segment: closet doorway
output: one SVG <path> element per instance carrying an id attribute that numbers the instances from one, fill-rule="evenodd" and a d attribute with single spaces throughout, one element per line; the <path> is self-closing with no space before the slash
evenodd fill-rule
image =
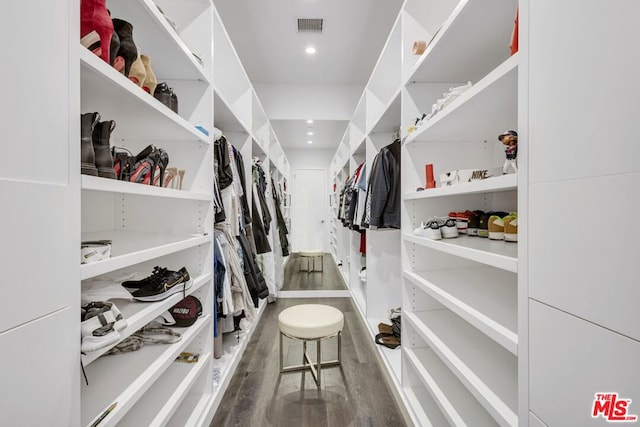
<path id="1" fill-rule="evenodd" d="M 321 249 L 326 253 L 325 244 L 327 211 L 328 199 L 326 169 L 295 169 L 293 177 L 294 188 L 293 199 L 292 226 L 292 248 L 294 253 L 303 250 Z"/>

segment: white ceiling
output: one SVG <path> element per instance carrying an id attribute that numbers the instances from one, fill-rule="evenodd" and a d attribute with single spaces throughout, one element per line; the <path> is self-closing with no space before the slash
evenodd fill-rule
<path id="1" fill-rule="evenodd" d="M 283 148 L 306 149 L 324 149 L 335 148 L 342 139 L 349 121 L 326 120 L 315 120 L 313 124 L 308 124 L 303 120 L 272 120 L 271 123 L 275 132 L 278 137 Z M 307 134 L 309 131 L 313 132 L 312 137 Z M 307 144 L 309 140 L 313 141 L 313 144 Z"/>
<path id="2" fill-rule="evenodd" d="M 335 149 L 339 144 L 362 91 L 369 78 L 400 9 L 403 0 L 213 0 L 239 57 L 253 84 L 260 87 L 259 96 L 265 95 L 269 98 L 262 100 L 267 116 L 271 119 L 274 130 L 284 148 Z M 323 33 L 297 33 L 297 18 L 323 18 Z M 313 144 L 307 144 L 307 125 L 301 118 L 315 119 Z M 305 53 L 306 46 L 314 46 L 317 51 L 313 56 Z"/>
<path id="3" fill-rule="evenodd" d="M 365 84 L 369 77 L 400 8 L 402 0 L 213 0 L 252 83 L 347 84 Z M 324 18 L 323 34 L 297 33 L 297 18 Z M 312 44 L 317 50 L 316 55 L 306 55 L 305 48 Z"/>

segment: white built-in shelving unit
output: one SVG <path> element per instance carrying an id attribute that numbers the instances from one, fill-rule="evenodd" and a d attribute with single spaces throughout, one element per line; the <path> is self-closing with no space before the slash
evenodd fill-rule
<path id="1" fill-rule="evenodd" d="M 518 244 L 467 236 L 437 241 L 414 235 L 412 231 L 430 216 L 447 216 L 451 211 L 480 210 L 516 211 L 527 208 L 517 199 L 523 177 L 513 174 L 453 186 L 417 191 L 425 185 L 425 164 L 432 163 L 437 182 L 441 173 L 459 169 L 502 167 L 505 150 L 496 137 L 506 129 L 518 129 L 518 54 L 510 56 L 509 43 L 516 10 L 516 0 L 442 2 L 410 0 L 403 5 L 330 167 L 338 189 L 361 162 L 366 161 L 369 173 L 375 154 L 399 135 L 402 141 L 402 231 L 367 231 L 367 255 L 363 264 L 351 269 L 349 287 L 354 300 L 374 339 L 379 321 L 389 323 L 389 309 L 402 306 L 402 347 L 394 350 L 379 346 L 378 352 L 396 392 L 408 409 L 408 415 L 416 425 L 518 425 L 518 399 L 527 384 L 519 384 L 518 363 L 519 312 L 518 293 Z M 416 118 L 431 111 L 431 106 L 451 87 L 459 86 L 471 82 L 473 86 L 410 134 L 408 130 Z M 332 245 L 339 260 L 350 259 L 352 264 L 358 248 L 354 239 L 340 235 L 340 223 Z M 425 54 L 412 55 L 413 41 L 429 41 Z M 367 284 L 360 283 L 357 270 L 367 265 Z"/>
<path id="2" fill-rule="evenodd" d="M 213 142 L 210 136 L 195 127 L 199 126 L 212 133 L 214 113 L 212 39 L 199 36 L 212 34 L 213 7 L 210 3 L 198 0 L 183 2 L 162 0 L 157 3 L 178 25 L 179 33 L 171 27 L 154 2 L 147 0 L 109 0 L 111 16 L 130 22 L 134 29 L 134 39 L 141 53 L 148 55 L 159 82 L 167 82 L 178 93 L 179 113 L 175 113 L 86 49 L 80 47 L 80 109 L 82 113 L 99 112 L 102 120 L 116 120 L 110 143 L 136 154 L 151 143 L 169 154 L 169 166 L 185 170 L 181 191 L 81 175 L 81 240 L 109 239 L 113 241 L 111 259 L 80 266 L 81 288 L 88 285 L 86 281 L 123 273 L 149 274 L 155 264 L 176 270 L 184 266 L 189 271 L 192 282 L 186 294 L 197 296 L 203 302 L 203 314 L 193 326 L 176 329 L 183 335 L 176 344 L 146 345 L 138 351 L 111 356 L 104 356 L 110 347 L 81 355 L 88 383 L 80 384 L 80 425 L 87 425 L 97 418 L 113 403 L 118 403 L 100 425 L 165 425 L 187 396 L 206 396 L 211 394 L 212 384 L 204 379 L 212 377 L 211 356 L 213 352 L 213 289 L 212 284 L 213 224 L 212 191 L 213 169 Z M 113 299 L 129 324 L 120 334 L 122 340 L 140 329 L 183 298 L 183 294 L 176 294 L 162 301 L 148 303 Z M 200 354 L 199 362 L 189 365 L 177 363 L 175 359 L 183 350 Z M 193 53 L 197 54 L 202 63 L 196 60 Z"/>

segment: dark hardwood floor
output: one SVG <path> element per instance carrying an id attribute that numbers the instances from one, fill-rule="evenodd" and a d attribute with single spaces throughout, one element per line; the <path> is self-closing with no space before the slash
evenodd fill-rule
<path id="1" fill-rule="evenodd" d="M 304 260 L 303 269 L 301 272 L 301 261 L 300 256 L 296 253 L 292 253 L 285 268 L 284 285 L 282 291 L 303 290 L 347 290 L 345 283 L 330 253 L 325 253 L 323 259 L 323 272 L 317 271 L 309 273 L 305 270 L 306 266 L 306 260 Z M 320 261 L 316 261 L 318 268 Z"/>
<path id="2" fill-rule="evenodd" d="M 217 427 L 237 426 L 246 427 L 278 426 L 287 427 L 322 427 L 371 426 L 390 427 L 406 425 L 376 360 L 374 344 L 371 340 L 350 298 L 307 298 L 303 299 L 280 299 L 268 305 L 230 383 L 211 425 Z M 277 316 L 284 308 L 303 303 L 314 303 L 331 305 L 344 312 L 345 320 L 342 336 L 342 366 L 322 369 L 322 388 L 318 390 L 310 373 L 295 372 L 283 374 L 279 373 L 278 325 Z M 302 342 L 285 339 L 284 350 L 285 364 L 299 364 L 302 360 Z M 336 358 L 337 346 L 336 338 L 322 342 L 323 361 Z M 310 356 L 314 357 L 315 344 L 309 344 Z"/>

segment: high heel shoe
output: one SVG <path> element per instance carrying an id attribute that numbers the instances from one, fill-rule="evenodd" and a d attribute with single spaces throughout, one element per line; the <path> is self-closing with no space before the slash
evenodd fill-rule
<path id="1" fill-rule="evenodd" d="M 133 38 L 133 26 L 129 22 L 115 18 L 113 20 L 113 27 L 119 38 L 120 44 L 118 55 L 124 59 L 124 76 L 129 77 L 130 70 L 133 64 L 138 59 L 138 50 Z"/>
<path id="2" fill-rule="evenodd" d="M 152 95 L 154 94 L 155 89 L 157 85 L 157 79 L 153 70 L 150 65 L 150 60 L 148 56 L 144 55 L 139 55 L 145 68 L 146 75 L 142 85 L 143 90 Z"/>
<path id="3" fill-rule="evenodd" d="M 131 66 L 128 74 L 128 78 L 138 86 L 142 87 L 146 77 L 146 71 L 143 63 L 140 57 L 138 57 Z"/>
<path id="4" fill-rule="evenodd" d="M 178 170 L 174 167 L 168 167 L 170 168 L 166 168 L 163 180 L 162 187 L 169 188 L 175 188 L 173 187 L 174 181 L 175 178 L 176 180 Z"/>
<path id="5" fill-rule="evenodd" d="M 80 13 L 81 27 L 81 31 L 80 38 L 84 38 L 94 31 L 99 36 L 101 49 L 100 56 L 106 63 L 110 63 L 110 52 L 111 38 L 114 31 L 114 27 L 106 7 L 106 0 L 81 0 L 81 9 Z"/>
<path id="6" fill-rule="evenodd" d="M 156 186 L 164 187 L 165 172 L 169 162 L 169 157 L 167 152 L 163 149 L 159 149 L 158 161 L 155 167 L 155 174 L 153 182 L 153 185 Z"/>

